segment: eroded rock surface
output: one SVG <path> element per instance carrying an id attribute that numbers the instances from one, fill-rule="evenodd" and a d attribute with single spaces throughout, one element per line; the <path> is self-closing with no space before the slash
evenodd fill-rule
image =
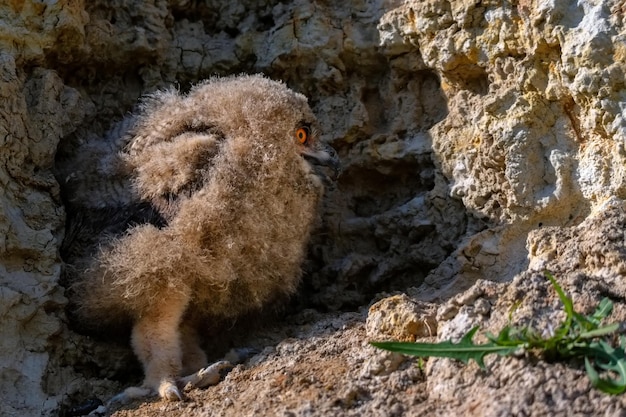
<path id="1" fill-rule="evenodd" d="M 63 289 L 57 284 L 61 268 L 57 250 L 62 238 L 64 215 L 58 184 L 52 173 L 55 151 L 61 137 L 72 130 L 84 111 L 77 91 L 65 85 L 53 70 L 35 69 L 26 81 L 13 56 L 2 52 L 0 56 L 0 94 L 3 104 L 0 110 L 1 123 L 0 181 L 2 185 L 0 219 L 0 312 L 2 327 L 2 337 L 0 341 L 0 390 L 3 399 L 0 405 L 0 415 L 22 415 L 32 413 L 49 413 L 58 407 L 58 400 L 45 384 L 61 369 L 50 369 L 47 364 L 64 344 L 63 309 L 66 302 Z"/>
<path id="2" fill-rule="evenodd" d="M 322 331 L 315 314 L 298 324 L 309 329 L 293 330 L 294 346 L 323 346 L 319 358 L 333 358 L 328 370 L 311 361 L 311 369 L 289 365 L 308 360 L 286 344 L 238 369 L 224 384 L 193 396 L 200 407 L 180 408 L 182 415 L 245 410 L 237 404 L 217 405 L 217 390 L 232 390 L 241 401 L 256 397 L 254 378 L 261 384 L 274 375 L 259 413 L 403 415 L 424 412 L 455 415 L 546 414 L 555 403 L 554 412 L 617 413 L 621 399 L 605 397 L 590 389 L 580 367 L 529 362 L 519 358 L 494 360 L 489 375 L 449 361 L 429 361 L 425 376 L 398 359 L 378 353 L 364 343 L 353 347 L 350 341 L 367 339 L 363 326 L 343 331 L 348 318 L 333 311 L 364 308 L 378 291 L 402 291 L 423 305 L 437 305 L 438 338 L 462 335 L 473 323 L 495 332 L 514 302 L 523 301 L 514 319 L 547 327 L 560 308 L 539 271 L 549 267 L 582 308 L 590 308 L 603 296 L 610 295 L 616 304 L 615 320 L 624 319 L 624 200 L 626 196 L 626 41 L 624 1 L 611 0 L 582 2 L 520 1 L 515 3 L 429 0 L 295 1 L 74 1 L 38 2 L 26 0 L 0 4 L 0 138 L 0 203 L 0 304 L 2 335 L 0 342 L 0 415 L 53 415 L 59 408 L 95 395 L 108 396 L 138 375 L 127 348 L 75 334 L 66 319 L 59 250 L 63 237 L 64 206 L 62 197 L 75 182 L 71 164 L 77 145 L 89 137 L 98 137 L 133 108 L 141 94 L 172 85 L 185 89 L 192 83 L 215 74 L 262 72 L 307 95 L 324 128 L 324 138 L 340 152 L 344 169 L 336 188 L 328 193 L 321 223 L 312 243 L 304 281 L 295 305 L 329 313 L 337 332 Z M 249 336 L 251 345 L 278 345 L 280 330 L 273 337 Z M 158 415 L 158 403 L 142 406 L 137 415 Z M 342 384 L 347 370 L 356 385 Z M 395 408 L 383 398 L 394 398 L 400 405 Z M 281 394 L 287 403 L 271 401 Z M 487 407 L 497 397 L 498 408 Z M 532 397 L 536 385 L 545 387 Z"/>
<path id="3" fill-rule="evenodd" d="M 479 324 L 482 330 L 497 334 L 509 321 L 516 326 L 531 326 L 544 335 L 551 334 L 564 318 L 563 307 L 556 293 L 543 274 L 544 268 L 553 271 L 559 282 L 572 299 L 576 310 L 590 315 L 606 296 L 616 304 L 609 322 L 621 322 L 619 332 L 624 333 L 626 316 L 626 287 L 623 278 L 626 255 L 624 243 L 625 233 L 626 207 L 622 201 L 614 198 L 595 209 L 583 222 L 576 226 L 543 228 L 529 233 L 527 246 L 530 254 L 529 270 L 517 275 L 511 283 L 496 283 L 492 281 L 479 281 L 466 292 L 448 301 L 439 309 L 438 340 L 458 339 L 473 327 Z M 615 415 L 626 406 L 626 401 L 623 396 L 610 397 L 592 388 L 581 363 L 547 363 L 523 356 L 515 358 L 492 358 L 487 361 L 488 372 L 481 371 L 475 363 L 467 366 L 448 360 L 429 360 L 426 375 L 432 400 L 440 402 L 442 412 L 449 414 L 495 416 L 504 414 L 523 415 Z"/>

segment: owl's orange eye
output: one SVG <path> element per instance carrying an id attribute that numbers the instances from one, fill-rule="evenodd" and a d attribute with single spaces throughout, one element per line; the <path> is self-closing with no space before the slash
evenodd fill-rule
<path id="1" fill-rule="evenodd" d="M 302 144 L 306 144 L 309 138 L 309 132 L 308 128 L 304 127 L 301 127 L 296 130 L 295 134 L 298 141 Z"/>

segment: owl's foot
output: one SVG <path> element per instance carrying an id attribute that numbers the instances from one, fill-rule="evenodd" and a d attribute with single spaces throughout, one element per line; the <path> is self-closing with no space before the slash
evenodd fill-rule
<path id="1" fill-rule="evenodd" d="M 155 392 L 151 389 L 147 387 L 129 387 L 120 393 L 112 397 L 106 404 L 106 408 L 109 410 L 113 408 L 117 408 L 130 402 L 134 400 L 140 399 L 144 399 L 155 395 Z"/>
<path id="2" fill-rule="evenodd" d="M 186 392 L 196 389 L 206 388 L 206 387 L 217 384 L 227 371 L 231 370 L 233 366 L 229 361 L 218 361 L 192 374 L 179 379 L 175 381 L 169 378 L 163 379 L 160 384 L 157 391 L 151 388 L 143 386 L 139 387 L 130 387 L 113 397 L 107 402 L 105 410 L 109 410 L 116 409 L 133 401 L 138 400 L 143 400 L 158 395 L 162 398 L 168 401 L 182 401 L 183 399 L 179 386 Z"/>
<path id="3" fill-rule="evenodd" d="M 225 373 L 233 368 L 233 365 L 227 361 L 218 361 L 192 374 L 182 378 L 179 380 L 180 384 L 184 387 L 184 391 L 187 392 L 193 389 L 200 388 L 204 388 L 208 386 L 217 384 Z"/>
<path id="4" fill-rule="evenodd" d="M 167 379 L 162 381 L 158 389 L 159 396 L 164 399 L 170 401 L 182 401 L 183 398 L 175 382 L 172 380 Z"/>
<path id="5" fill-rule="evenodd" d="M 151 388 L 143 386 L 139 387 L 130 387 L 118 394 L 112 397 L 106 404 L 106 410 L 116 409 L 133 401 L 138 400 L 144 400 L 148 398 L 156 396 L 157 392 Z M 158 395 L 162 398 L 169 401 L 182 401 L 183 397 L 179 389 L 173 380 L 169 379 L 164 379 L 160 384 L 158 388 Z"/>

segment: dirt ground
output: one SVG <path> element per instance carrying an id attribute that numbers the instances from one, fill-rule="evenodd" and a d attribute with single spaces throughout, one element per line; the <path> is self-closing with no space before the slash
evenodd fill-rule
<path id="1" fill-rule="evenodd" d="M 416 415 L 427 413 L 429 406 L 421 405 L 426 397 L 424 374 L 412 359 L 381 351 L 369 346 L 365 328 L 366 312 L 320 315 L 310 309 L 290 318 L 286 324 L 280 324 L 257 335 L 251 340 L 253 344 L 269 343 L 261 352 L 235 368 L 218 384 L 203 390 L 197 389 L 186 392 L 186 400 L 176 403 L 166 402 L 155 398 L 145 402 L 133 402 L 113 412 L 114 417 L 193 416 L 304 416 L 308 415 L 341 416 L 357 416 L 361 415 L 384 416 Z"/>

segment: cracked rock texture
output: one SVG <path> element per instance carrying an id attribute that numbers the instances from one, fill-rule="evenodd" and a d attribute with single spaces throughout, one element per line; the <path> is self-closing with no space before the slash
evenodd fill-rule
<path id="1" fill-rule="evenodd" d="M 506 320 L 511 306 L 521 301 L 513 321 L 547 329 L 559 316 L 559 302 L 540 272 L 550 268 L 580 309 L 589 310 L 605 295 L 616 303 L 613 320 L 626 320 L 626 235 L 626 4 L 623 0 L 553 1 L 382 0 L 322 1 L 59 0 L 55 1 L 12 0 L 0 3 L 0 215 L 0 416 L 54 415 L 93 396 L 105 398 L 140 379 L 141 373 L 123 341 L 102 340 L 77 334 L 67 319 L 59 249 L 64 236 L 64 199 L 77 181 L 70 162 L 85 139 L 98 137 L 131 110 L 142 94 L 175 84 L 182 90 L 207 76 L 260 71 L 307 95 L 324 129 L 323 138 L 337 149 L 343 161 L 343 175 L 327 195 L 320 225 L 312 241 L 301 290 L 292 303 L 288 323 L 260 333 L 230 336 L 236 343 L 259 347 L 263 352 L 236 369 L 219 386 L 190 394 L 191 402 L 165 407 L 173 415 L 421 415 L 618 415 L 625 405 L 620 397 L 608 397 L 590 388 L 580 364 L 533 363 L 526 358 L 494 358 L 487 372 L 446 360 L 429 360 L 423 373 L 401 357 L 375 351 L 364 341 L 384 336 L 400 339 L 459 337 L 477 323 L 494 333 Z M 160 416 L 164 406 L 158 402 L 130 406 L 117 415 Z M 377 297 L 374 305 L 365 326 L 366 307 Z M 385 301 L 381 292 L 397 294 Z"/>

